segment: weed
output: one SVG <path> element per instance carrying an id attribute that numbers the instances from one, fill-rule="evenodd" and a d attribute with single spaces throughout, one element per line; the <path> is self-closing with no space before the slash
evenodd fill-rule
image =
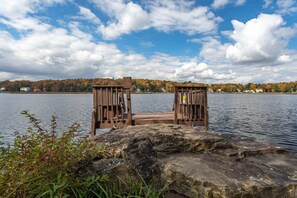
<path id="1" fill-rule="evenodd" d="M 28 118 L 31 126 L 28 129 L 26 134 L 16 136 L 12 145 L 2 149 L 0 157 L 0 196 L 5 197 L 73 197 L 81 198 L 86 197 L 163 197 L 164 189 L 161 191 L 156 190 L 153 184 L 147 185 L 141 178 L 139 183 L 131 179 L 127 182 L 120 180 L 116 183 L 109 183 L 107 175 L 96 175 L 85 178 L 81 178 L 74 174 L 80 169 L 92 162 L 94 158 L 99 159 L 107 156 L 107 152 L 104 147 L 96 147 L 87 139 L 77 138 L 77 132 L 79 127 L 79 123 L 72 124 L 69 129 L 61 133 L 57 133 L 57 126 L 56 117 L 52 116 L 50 130 L 48 131 L 43 128 L 40 121 L 36 118 L 34 114 L 30 114 L 27 110 L 21 113 Z"/>

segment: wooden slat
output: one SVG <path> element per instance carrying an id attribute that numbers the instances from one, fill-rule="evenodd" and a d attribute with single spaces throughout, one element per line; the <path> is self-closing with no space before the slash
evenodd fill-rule
<path id="1" fill-rule="evenodd" d="M 178 97 L 178 88 L 175 87 L 174 90 L 174 123 L 177 124 L 179 123 L 177 123 L 178 121 L 178 116 L 177 118 L 178 108 L 177 110 L 178 106 L 178 102 L 179 104 Z"/>
<path id="2" fill-rule="evenodd" d="M 113 89 L 111 86 L 110 90 L 111 96 L 111 102 L 110 100 L 111 108 L 111 112 L 112 116 L 110 120 L 111 120 L 112 123 L 114 123 L 114 111 L 113 96 Z"/>
<path id="3" fill-rule="evenodd" d="M 116 121 L 118 124 L 119 118 L 119 102 L 118 99 L 119 101 L 118 96 L 118 88 L 115 88 L 116 92 Z"/>
<path id="4" fill-rule="evenodd" d="M 122 120 L 121 120 L 123 123 L 124 119 L 125 105 L 125 103 L 124 98 L 125 100 L 124 95 L 124 91 L 122 86 L 121 88 L 121 96 L 122 100 L 121 98 L 122 102 L 121 100 L 122 115 Z"/>
<path id="5" fill-rule="evenodd" d="M 103 96 L 104 98 L 103 93 L 103 88 L 100 88 L 101 95 L 101 99 L 100 114 L 100 121 L 103 122 L 104 121 L 104 117 L 103 102 Z"/>
<path id="6" fill-rule="evenodd" d="M 188 122 L 190 119 L 190 112 L 189 97 L 189 88 L 186 88 L 186 105 L 187 103 L 186 110 L 187 112 L 186 113 Z"/>
<path id="7" fill-rule="evenodd" d="M 192 97 L 194 109 L 193 111 L 194 115 L 193 118 L 194 124 L 195 126 L 197 115 L 197 106 L 195 97 L 196 97 L 195 89 L 193 89 L 193 94 L 192 92 L 193 97 Z"/>
<path id="8" fill-rule="evenodd" d="M 132 117 L 131 102 L 131 96 L 130 89 L 125 89 L 127 90 L 126 92 L 127 96 L 126 94 L 127 98 L 127 106 L 128 120 L 128 125 L 131 125 L 132 123 Z"/>
<path id="9" fill-rule="evenodd" d="M 182 120 L 184 120 L 184 109 L 183 102 L 184 104 L 183 97 L 183 93 L 184 95 L 183 91 L 183 87 L 181 90 L 181 102 L 182 106 L 181 104 L 182 109 L 181 107 L 182 111 L 181 110 L 182 114 Z"/>
<path id="10" fill-rule="evenodd" d="M 208 120 L 207 97 L 207 87 L 191 86 L 174 86 L 174 112 L 171 113 L 171 118 L 166 118 L 159 114 L 149 115 L 140 119 L 135 116 L 132 117 L 132 113 L 131 94 L 130 89 L 126 89 L 121 86 L 93 86 L 93 105 L 92 122 L 91 135 L 94 136 L 97 128 L 113 127 L 116 122 L 116 127 L 123 127 L 128 124 L 130 125 L 150 123 L 170 123 L 192 125 L 204 125 L 207 131 L 208 127 Z M 185 101 L 183 101 L 183 96 L 186 96 Z M 119 106 L 123 104 L 123 108 Z"/>
<path id="11" fill-rule="evenodd" d="M 204 112 L 205 118 L 204 116 L 205 122 L 205 128 L 207 133 L 208 129 L 208 112 L 207 97 L 207 90 L 205 90 L 205 94 L 204 95 L 205 99 Z"/>
<path id="12" fill-rule="evenodd" d="M 106 87 L 106 91 L 105 89 L 106 93 L 105 97 L 106 101 L 106 104 L 103 105 L 106 105 L 106 119 L 109 123 L 109 88 Z"/>
<path id="13" fill-rule="evenodd" d="M 199 119 L 201 122 L 202 118 L 202 98 L 203 100 L 202 95 L 203 92 L 200 90 L 199 97 L 199 112 L 200 110 L 199 115 Z"/>

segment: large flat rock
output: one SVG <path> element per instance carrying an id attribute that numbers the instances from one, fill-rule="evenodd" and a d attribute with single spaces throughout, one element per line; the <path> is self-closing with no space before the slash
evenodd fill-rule
<path id="1" fill-rule="evenodd" d="M 290 197 L 297 197 L 297 156 L 279 147 L 256 141 L 250 138 L 227 135 L 220 133 L 208 132 L 190 127 L 177 125 L 145 125 L 139 126 L 127 127 L 123 129 L 116 130 L 103 134 L 97 136 L 95 141 L 99 144 L 104 144 L 109 148 L 113 150 L 117 157 L 109 160 L 105 164 L 94 162 L 94 169 L 121 175 L 137 171 L 144 179 L 149 180 L 155 179 L 162 185 L 169 184 L 169 190 L 175 193 L 188 197 Z"/>

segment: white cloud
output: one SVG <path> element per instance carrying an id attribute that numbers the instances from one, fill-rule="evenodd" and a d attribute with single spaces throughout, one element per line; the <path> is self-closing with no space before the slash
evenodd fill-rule
<path id="1" fill-rule="evenodd" d="M 91 35 L 80 30 L 79 25 L 79 23 L 77 22 L 71 22 L 69 23 L 69 27 L 70 29 L 72 34 L 77 37 L 85 40 L 91 40 L 92 38 L 92 36 Z"/>
<path id="2" fill-rule="evenodd" d="M 278 8 L 280 13 L 285 14 L 291 13 L 293 12 L 297 12 L 297 5 L 295 0 L 277 0 L 276 3 L 276 4 Z"/>
<path id="3" fill-rule="evenodd" d="M 213 4 L 211 6 L 215 9 L 217 9 L 223 7 L 229 3 L 229 0 L 214 0 Z"/>
<path id="4" fill-rule="evenodd" d="M 266 8 L 270 8 L 274 10 L 274 12 L 282 14 L 287 14 L 296 13 L 297 11 L 297 2 L 294 0 L 264 0 L 264 3 L 263 7 Z"/>
<path id="5" fill-rule="evenodd" d="M 186 80 L 191 79 L 194 81 L 212 79 L 228 79 L 232 74 L 225 74 L 216 72 L 200 63 L 198 67 L 192 64 L 191 58 L 180 58 L 163 54 L 156 54 L 148 59 L 141 54 L 133 53 L 126 54 L 119 50 L 114 44 L 100 43 L 93 42 L 90 35 L 80 30 L 77 23 L 71 23 L 69 30 L 58 28 L 50 28 L 42 33 L 34 31 L 27 34 L 17 40 L 6 31 L 0 31 L 0 72 L 1 70 L 0 80 L 21 78 L 26 79 L 55 78 L 98 77 L 103 77 L 107 76 L 114 77 L 120 77 L 128 75 L 137 78 L 142 77 L 154 79 L 181 80 Z M 193 75 L 191 77 L 181 76 L 185 69 Z M 178 68 L 181 68 L 181 73 L 178 72 Z"/>
<path id="6" fill-rule="evenodd" d="M 263 7 L 265 8 L 269 7 L 272 3 L 272 0 L 264 0 L 264 4 Z"/>
<path id="7" fill-rule="evenodd" d="M 244 23 L 234 20 L 232 22 L 234 29 L 231 38 L 237 43 L 227 48 L 226 57 L 229 60 L 235 63 L 261 63 L 273 62 L 277 60 L 282 54 L 283 49 L 286 47 L 289 38 L 294 34 L 294 30 L 291 28 L 284 28 L 283 26 L 285 23 L 280 15 L 268 14 L 261 14 L 256 18 Z"/>
<path id="8" fill-rule="evenodd" d="M 68 0 L 45 0 L 47 1 L 39 0 L 25 0 L 19 1 L 7 0 L 3 0 L 1 1 L 0 12 L 0 22 L 4 24 L 12 27 L 19 31 L 35 30 L 40 32 L 45 31 L 49 28 L 50 28 L 50 25 L 42 23 L 40 20 L 31 16 L 28 16 L 28 14 L 33 14 L 51 5 L 64 3 Z"/>
<path id="9" fill-rule="evenodd" d="M 199 54 L 208 64 L 216 65 L 220 65 L 226 62 L 226 52 L 227 48 L 231 45 L 228 43 L 222 44 L 217 38 L 211 37 L 206 37 L 202 39 L 201 38 L 202 48 Z"/>
<path id="10" fill-rule="evenodd" d="M 89 9 L 81 6 L 79 6 L 79 15 L 84 19 L 88 20 L 93 23 L 96 24 L 101 24 L 101 22 L 99 18 Z"/>
<path id="11" fill-rule="evenodd" d="M 237 6 L 240 6 L 245 4 L 246 0 L 236 0 L 234 4 Z"/>
<path id="12" fill-rule="evenodd" d="M 150 23 L 150 19 L 148 13 L 142 9 L 139 5 L 132 2 L 126 4 L 122 1 L 116 0 L 118 1 L 98 0 L 93 0 L 100 9 L 111 17 L 113 19 L 106 25 L 100 25 L 99 29 L 104 39 L 109 40 L 117 38 L 123 34 L 128 34 L 134 31 L 144 30 L 148 28 Z"/>
<path id="13" fill-rule="evenodd" d="M 278 57 L 278 61 L 282 63 L 285 63 L 292 62 L 292 58 L 288 55 L 282 55 Z"/>
<path id="14" fill-rule="evenodd" d="M 123 34 L 128 34 L 132 32 L 150 28 L 154 28 L 160 31 L 164 32 L 179 31 L 191 35 L 201 33 L 208 33 L 216 31 L 218 23 L 222 21 L 221 17 L 217 17 L 204 6 L 195 7 L 193 1 L 180 1 L 176 0 L 170 1 L 162 1 L 158 0 L 154 1 L 148 1 L 146 6 L 147 10 L 145 10 L 139 5 L 132 2 L 126 3 L 121 0 L 112 1 L 104 0 L 92 0 L 99 8 L 112 19 L 105 25 L 101 25 L 99 29 L 104 39 L 111 40 L 119 37 Z"/>
<path id="15" fill-rule="evenodd" d="M 13 1 L 7 1 L 7 9 L 0 6 L 0 23 L 5 24 L 21 32 L 17 37 L 6 31 L 0 29 L 0 80 L 13 79 L 34 79 L 91 77 L 120 77 L 129 75 L 135 78 L 143 77 L 144 78 L 189 81 L 210 82 L 230 82 L 265 81 L 268 71 L 272 81 L 296 80 L 296 71 L 297 51 L 286 49 L 288 39 L 296 33 L 296 28 L 284 27 L 285 23 L 279 15 L 264 15 L 244 23 L 233 21 L 234 29 L 231 35 L 235 42 L 234 44 L 222 43 L 219 37 L 206 35 L 202 38 L 190 40 L 203 45 L 198 57 L 179 57 L 166 54 L 156 53 L 152 56 L 146 57 L 135 52 L 127 53 L 122 51 L 115 45 L 102 42 L 94 42 L 91 34 L 85 32 L 80 23 L 76 22 L 68 22 L 63 24 L 63 28 L 57 28 L 36 17 L 35 13 L 39 12 L 45 7 L 65 2 L 61 0 L 33 1 L 25 0 L 20 2 L 20 7 L 13 7 Z M 117 0 L 112 1 L 102 0 L 96 1 L 111 19 L 104 25 L 103 30 L 110 30 L 112 33 L 105 33 L 106 37 L 113 38 L 146 28 L 155 28 L 162 32 L 177 31 L 184 32 L 188 34 L 207 33 L 213 32 L 221 19 L 216 17 L 205 7 L 195 7 L 192 1 L 156 1 L 143 6 L 133 3 L 127 3 Z M 98 20 L 85 9 L 79 15 L 91 21 Z M 133 18 L 135 13 L 144 13 L 145 17 Z M 152 43 L 143 41 L 140 45 L 145 46 L 152 46 Z M 225 53 L 230 49 L 235 49 L 235 53 L 229 51 L 228 60 Z M 148 25 L 143 27 L 143 18 Z M 247 68 L 243 63 L 251 63 Z M 230 67 L 229 60 L 234 63 Z M 262 71 L 264 64 L 266 69 Z M 160 13 L 156 12 L 160 8 Z M 230 35 L 228 31 L 225 35 Z"/>
<path id="16" fill-rule="evenodd" d="M 147 48 L 150 48 L 155 46 L 155 44 L 153 42 L 149 41 L 141 41 L 140 44 L 140 46 Z"/>
<path id="17" fill-rule="evenodd" d="M 6 25 L 14 28 L 19 31 L 24 31 L 33 30 L 41 32 L 44 31 L 48 30 L 51 26 L 47 24 L 45 24 L 41 22 L 37 19 L 30 17 L 25 17 L 21 18 L 13 18 L 8 20 L 6 19 L 0 18 L 0 22 Z"/>
<path id="18" fill-rule="evenodd" d="M 149 4 L 150 10 L 150 14 L 152 22 L 152 26 L 158 30 L 163 32 L 178 31 L 191 35 L 199 33 L 208 33 L 216 30 L 218 23 L 222 21 L 221 17 L 217 17 L 211 12 L 210 12 L 208 8 L 203 6 L 194 7 L 192 1 L 180 1 L 174 0 L 176 1 L 154 1 Z"/>
<path id="19" fill-rule="evenodd" d="M 194 81 L 199 82 L 204 81 L 208 79 L 217 80 L 227 80 L 234 79 L 235 77 L 235 73 L 231 71 L 227 73 L 216 73 L 211 69 L 209 67 L 206 63 L 201 63 L 197 64 L 196 62 L 188 62 L 190 63 L 186 63 L 177 69 L 176 70 L 174 74 L 174 78 L 178 80 L 185 81 Z"/>
<path id="20" fill-rule="evenodd" d="M 0 12 L 0 16 L 1 15 L 7 18 L 18 18 L 24 16 L 29 13 L 34 13 L 38 10 L 39 10 L 43 7 L 51 6 L 52 5 L 58 3 L 63 3 L 67 1 L 68 0 L 22 0 L 18 1 L 10 0 L 1 0 Z"/>
<path id="21" fill-rule="evenodd" d="M 246 0 L 234 0 L 236 1 L 228 0 L 214 0 L 212 4 L 211 3 L 212 8 L 217 9 L 221 8 L 227 5 L 228 4 L 232 3 L 233 4 L 236 6 L 240 6 L 244 4 L 245 4 Z"/>

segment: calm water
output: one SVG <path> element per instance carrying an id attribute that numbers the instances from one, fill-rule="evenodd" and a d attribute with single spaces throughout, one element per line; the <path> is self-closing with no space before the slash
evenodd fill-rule
<path id="1" fill-rule="evenodd" d="M 208 94 L 210 131 L 216 131 L 243 135 L 256 138 L 256 139 L 278 144 L 297 153 L 297 95 L 240 94 Z M 87 135 L 91 124 L 92 98 L 92 94 L 68 94 L 55 94 L 51 95 L 33 94 L 0 94 L 0 133 L 4 138 L 4 142 L 12 142 L 14 131 L 24 132 L 28 126 L 28 122 L 26 118 L 19 113 L 23 110 L 28 109 L 44 122 L 44 126 L 48 126 L 52 114 L 57 116 L 59 126 L 64 129 L 75 121 L 81 123 L 81 131 L 83 135 Z M 163 112 L 167 112 L 172 110 L 173 100 L 173 94 L 138 94 L 132 96 L 133 113 Z"/>

